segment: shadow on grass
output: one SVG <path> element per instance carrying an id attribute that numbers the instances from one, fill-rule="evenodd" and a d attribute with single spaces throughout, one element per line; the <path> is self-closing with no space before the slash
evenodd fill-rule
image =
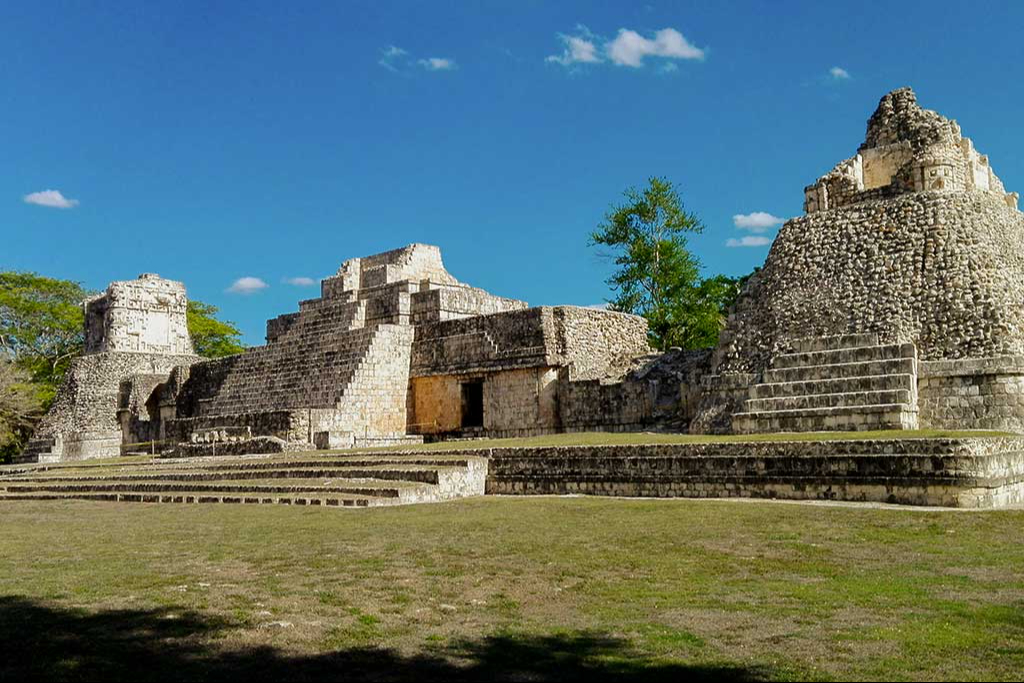
<path id="1" fill-rule="evenodd" d="M 406 656 L 387 649 L 357 648 L 306 656 L 289 654 L 272 647 L 227 650 L 216 646 L 217 635 L 236 624 L 194 612 L 167 609 L 106 611 L 97 613 L 60 608 L 17 597 L 0 597 L 0 681 L 31 680 L 130 680 L 134 681 L 253 680 L 464 680 L 567 681 L 599 678 L 624 681 L 715 680 L 750 681 L 772 679 L 771 670 L 725 666 L 699 666 L 651 661 L 624 640 L 586 633 L 547 636 L 507 635 L 460 642 L 438 654 Z"/>

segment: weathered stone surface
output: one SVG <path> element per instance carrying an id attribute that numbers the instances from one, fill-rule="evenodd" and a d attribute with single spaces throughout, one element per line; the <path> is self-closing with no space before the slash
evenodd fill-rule
<path id="1" fill-rule="evenodd" d="M 227 358 L 200 361 L 192 356 L 185 321 L 186 300 L 183 285 L 152 276 L 112 284 L 105 295 L 86 303 L 87 355 L 77 362 L 51 416 L 45 421 L 27 458 L 46 452 L 48 458 L 107 456 L 148 448 L 178 455 L 297 451 L 320 445 L 325 448 L 379 446 L 422 442 L 422 438 L 458 435 L 512 436 L 578 429 L 629 429 L 678 418 L 683 373 L 639 371 L 649 354 L 646 322 L 635 316 L 577 307 L 528 308 L 525 302 L 497 297 L 459 282 L 445 270 L 438 247 L 416 244 L 377 255 L 345 261 L 337 274 L 322 281 L 320 298 L 300 302 L 299 311 L 267 321 L 267 344 Z M 66 433 L 82 443 L 64 451 Z"/>
<path id="2" fill-rule="evenodd" d="M 489 494 L 579 494 L 629 496 L 713 498 L 766 498 L 870 502 L 957 507 L 997 507 L 1024 502 L 1024 438 L 932 439 L 722 443 L 491 449 L 487 488 Z"/>
<path id="3" fill-rule="evenodd" d="M 717 371 L 762 371 L 774 355 L 788 350 L 792 340 L 827 335 L 875 333 L 882 342 L 914 342 L 923 360 L 1015 354 L 1024 351 L 1024 310 L 1021 306 L 1024 256 L 1018 246 L 1024 238 L 1024 216 L 1007 202 L 1002 186 L 952 121 L 918 107 L 912 92 L 905 88 L 886 95 L 873 116 L 861 154 L 894 146 L 909 150 L 883 172 L 855 182 L 853 188 L 884 182 L 894 195 L 879 199 L 856 190 L 837 205 L 808 207 L 807 215 L 787 221 L 772 247 L 764 267 L 745 290 L 723 334 L 716 359 Z M 931 169 L 922 161 L 942 149 L 953 155 L 951 180 L 923 184 L 901 180 L 905 175 L 931 178 Z M 827 176 L 815 186 L 828 185 Z"/>
<path id="4" fill-rule="evenodd" d="M 712 363 L 712 375 L 753 375 L 758 383 L 826 381 L 823 366 L 840 378 L 912 373 L 910 360 L 875 358 L 858 367 L 852 357 L 844 365 L 830 361 L 815 339 L 825 337 L 847 339 L 835 348 L 858 348 L 857 338 L 874 337 L 898 354 L 898 344 L 913 344 L 921 361 L 972 359 L 1024 354 L 1024 256 L 1024 217 L 1017 209 L 1016 193 L 1007 194 L 985 155 L 979 154 L 953 121 L 919 107 L 912 91 L 903 88 L 885 95 L 869 121 L 865 139 L 856 156 L 842 163 L 805 190 L 805 215 L 786 222 L 775 241 L 762 270 L 752 277 L 730 315 Z M 740 412 L 730 394 L 708 389 L 693 428 L 728 432 L 726 413 Z M 964 422 L 954 425 L 949 412 L 940 424 L 965 428 L 983 426 L 963 412 Z M 921 416 L 921 425 L 939 424 L 931 402 Z"/>
<path id="5" fill-rule="evenodd" d="M 140 392 L 144 383 L 152 390 L 156 378 L 167 376 L 175 366 L 196 361 L 186 326 L 186 299 L 184 285 L 147 273 L 132 281 L 112 282 L 105 293 L 84 303 L 85 319 L 86 353 L 73 362 L 51 408 L 37 428 L 21 459 L 46 461 L 118 456 L 122 440 L 122 426 L 118 418 L 119 396 L 123 383 L 137 375 L 145 377 L 126 387 L 125 406 L 129 405 L 141 416 L 148 420 L 147 396 Z M 129 420 L 129 426 L 139 432 L 143 429 Z"/>

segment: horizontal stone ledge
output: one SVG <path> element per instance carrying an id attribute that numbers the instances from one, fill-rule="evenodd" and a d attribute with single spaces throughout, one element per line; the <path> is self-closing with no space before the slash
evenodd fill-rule
<path id="1" fill-rule="evenodd" d="M 1024 355 L 1007 355 L 1001 356 L 944 360 L 918 361 L 918 378 L 965 376 L 988 375 L 1024 375 Z"/>
<path id="2" fill-rule="evenodd" d="M 637 486 L 654 488 L 678 485 L 690 485 L 751 487 L 777 485 L 810 486 L 880 486 L 890 488 L 915 488 L 946 487 L 959 489 L 978 488 L 995 488 L 1024 483 L 1024 472 L 1014 476 L 995 477 L 901 476 L 857 476 L 837 475 L 833 476 L 767 475 L 734 476 L 722 475 L 663 477 L 614 477 L 566 475 L 559 473 L 547 475 L 508 476 L 497 474 L 488 477 L 488 486 L 507 487 L 516 484 L 534 487 L 554 487 L 595 485 L 624 487 Z"/>
<path id="3" fill-rule="evenodd" d="M 895 439 L 840 439 L 777 441 L 743 441 L 647 444 L 579 445 L 525 447 L 504 447 L 435 451 L 434 454 L 464 455 L 484 455 L 494 458 L 516 457 L 523 458 L 608 457 L 612 458 L 645 457 L 807 457 L 873 456 L 915 455 L 931 457 L 940 456 L 979 456 L 1024 452 L 1024 436 L 980 436 L 978 437 Z"/>

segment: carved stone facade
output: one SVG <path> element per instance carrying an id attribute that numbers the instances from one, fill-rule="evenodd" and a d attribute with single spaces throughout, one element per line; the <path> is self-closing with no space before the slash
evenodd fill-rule
<path id="1" fill-rule="evenodd" d="M 163 279 L 155 274 L 142 274 L 136 280 L 112 282 L 104 293 L 85 302 L 85 353 L 118 352 L 133 352 L 178 355 L 191 355 L 193 350 L 187 327 L 186 311 L 188 303 L 183 283 Z"/>

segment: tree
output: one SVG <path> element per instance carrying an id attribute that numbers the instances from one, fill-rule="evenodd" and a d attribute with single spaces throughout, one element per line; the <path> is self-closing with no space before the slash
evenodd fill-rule
<path id="1" fill-rule="evenodd" d="M 688 323 L 677 329 L 673 345 L 688 349 L 710 348 L 717 345 L 720 331 L 724 326 L 729 309 L 736 300 L 749 275 L 737 278 L 724 275 L 718 275 L 701 280 L 695 287 L 688 290 L 683 301 L 683 317 Z"/>
<path id="2" fill-rule="evenodd" d="M 49 405 L 72 359 L 81 353 L 84 343 L 82 302 L 92 294 L 76 282 L 43 277 L 33 272 L 0 272 L 0 351 L 18 367 L 27 372 L 44 407 Z"/>
<path id="3" fill-rule="evenodd" d="M 686 212 L 676 187 L 664 178 L 651 177 L 643 191 L 633 188 L 625 190 L 625 203 L 611 208 L 604 220 L 590 236 L 591 245 L 611 247 L 617 271 L 607 280 L 617 294 L 609 303 L 613 310 L 641 315 L 649 321 L 651 343 L 660 350 L 674 345 L 690 348 L 695 339 L 705 339 L 692 328 L 698 321 L 691 318 L 700 281 L 700 261 L 688 250 L 685 234 L 702 232 L 703 226 L 696 214 Z"/>
<path id="4" fill-rule="evenodd" d="M 29 373 L 17 366 L 8 358 L 0 358 L 0 462 L 4 462 L 23 448 L 42 412 L 43 407 L 37 389 L 31 384 Z"/>
<path id="5" fill-rule="evenodd" d="M 216 358 L 241 353 L 246 348 L 241 341 L 241 332 L 233 323 L 216 319 L 219 308 L 215 306 L 194 300 L 189 300 L 187 310 L 187 324 L 196 354 L 208 358 Z"/>

